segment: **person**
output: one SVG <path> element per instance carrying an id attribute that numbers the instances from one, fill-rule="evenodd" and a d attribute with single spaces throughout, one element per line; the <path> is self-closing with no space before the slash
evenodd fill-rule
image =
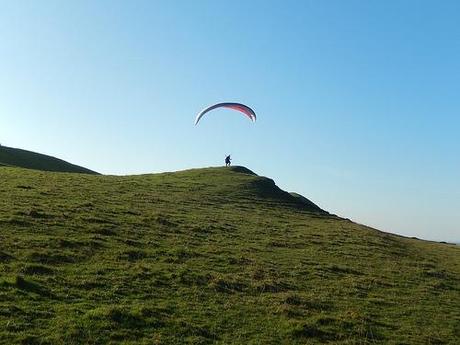
<path id="1" fill-rule="evenodd" d="M 228 156 L 226 156 L 225 160 L 225 164 L 226 166 L 230 166 L 231 164 L 231 158 L 229 154 Z"/>

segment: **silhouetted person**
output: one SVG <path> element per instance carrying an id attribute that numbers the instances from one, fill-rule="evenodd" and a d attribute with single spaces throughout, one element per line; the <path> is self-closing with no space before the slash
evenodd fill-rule
<path id="1" fill-rule="evenodd" d="M 228 156 L 226 156 L 225 160 L 225 164 L 226 166 L 230 166 L 231 164 L 231 158 L 229 154 Z"/>

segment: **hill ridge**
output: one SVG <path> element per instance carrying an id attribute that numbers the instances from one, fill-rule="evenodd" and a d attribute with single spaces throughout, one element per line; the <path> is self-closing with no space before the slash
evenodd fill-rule
<path id="1" fill-rule="evenodd" d="M 8 166 L 45 171 L 64 172 L 92 174 L 98 174 L 98 173 L 89 169 L 76 165 L 55 157 L 35 152 L 22 149 L 9 147 L 0 145 L 0 166 Z"/>
<path id="2" fill-rule="evenodd" d="M 407 238 L 383 232 L 331 215 L 300 206 L 295 196 L 282 194 L 271 179 L 248 173 L 242 168 L 208 168 L 169 173 L 123 176 L 54 173 L 7 167 L 0 169 L 1 192 L 0 209 L 0 344 L 90 344 L 122 342 L 128 344 L 274 344 L 455 344 L 460 334 L 460 247 Z"/>

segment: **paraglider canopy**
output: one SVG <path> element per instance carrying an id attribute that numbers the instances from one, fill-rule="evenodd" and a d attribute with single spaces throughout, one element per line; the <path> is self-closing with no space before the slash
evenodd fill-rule
<path id="1" fill-rule="evenodd" d="M 195 120 L 195 125 L 197 125 L 201 118 L 207 113 L 215 109 L 220 108 L 227 108 L 232 109 L 238 111 L 242 113 L 249 118 L 252 122 L 256 122 L 256 115 L 254 111 L 249 107 L 243 104 L 239 103 L 227 102 L 223 102 L 225 103 L 218 103 L 210 106 L 201 111 L 197 116 Z"/>

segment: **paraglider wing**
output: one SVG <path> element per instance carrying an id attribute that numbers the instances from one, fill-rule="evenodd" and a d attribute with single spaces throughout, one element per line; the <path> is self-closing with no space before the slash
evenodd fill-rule
<path id="1" fill-rule="evenodd" d="M 201 118 L 207 113 L 215 109 L 220 108 L 227 108 L 232 109 L 238 111 L 242 113 L 246 116 L 252 121 L 255 122 L 256 120 L 256 115 L 254 111 L 249 107 L 243 104 L 239 103 L 231 103 L 228 102 L 224 103 L 219 103 L 208 107 L 200 112 L 197 116 L 195 120 L 195 125 L 197 125 Z"/>

